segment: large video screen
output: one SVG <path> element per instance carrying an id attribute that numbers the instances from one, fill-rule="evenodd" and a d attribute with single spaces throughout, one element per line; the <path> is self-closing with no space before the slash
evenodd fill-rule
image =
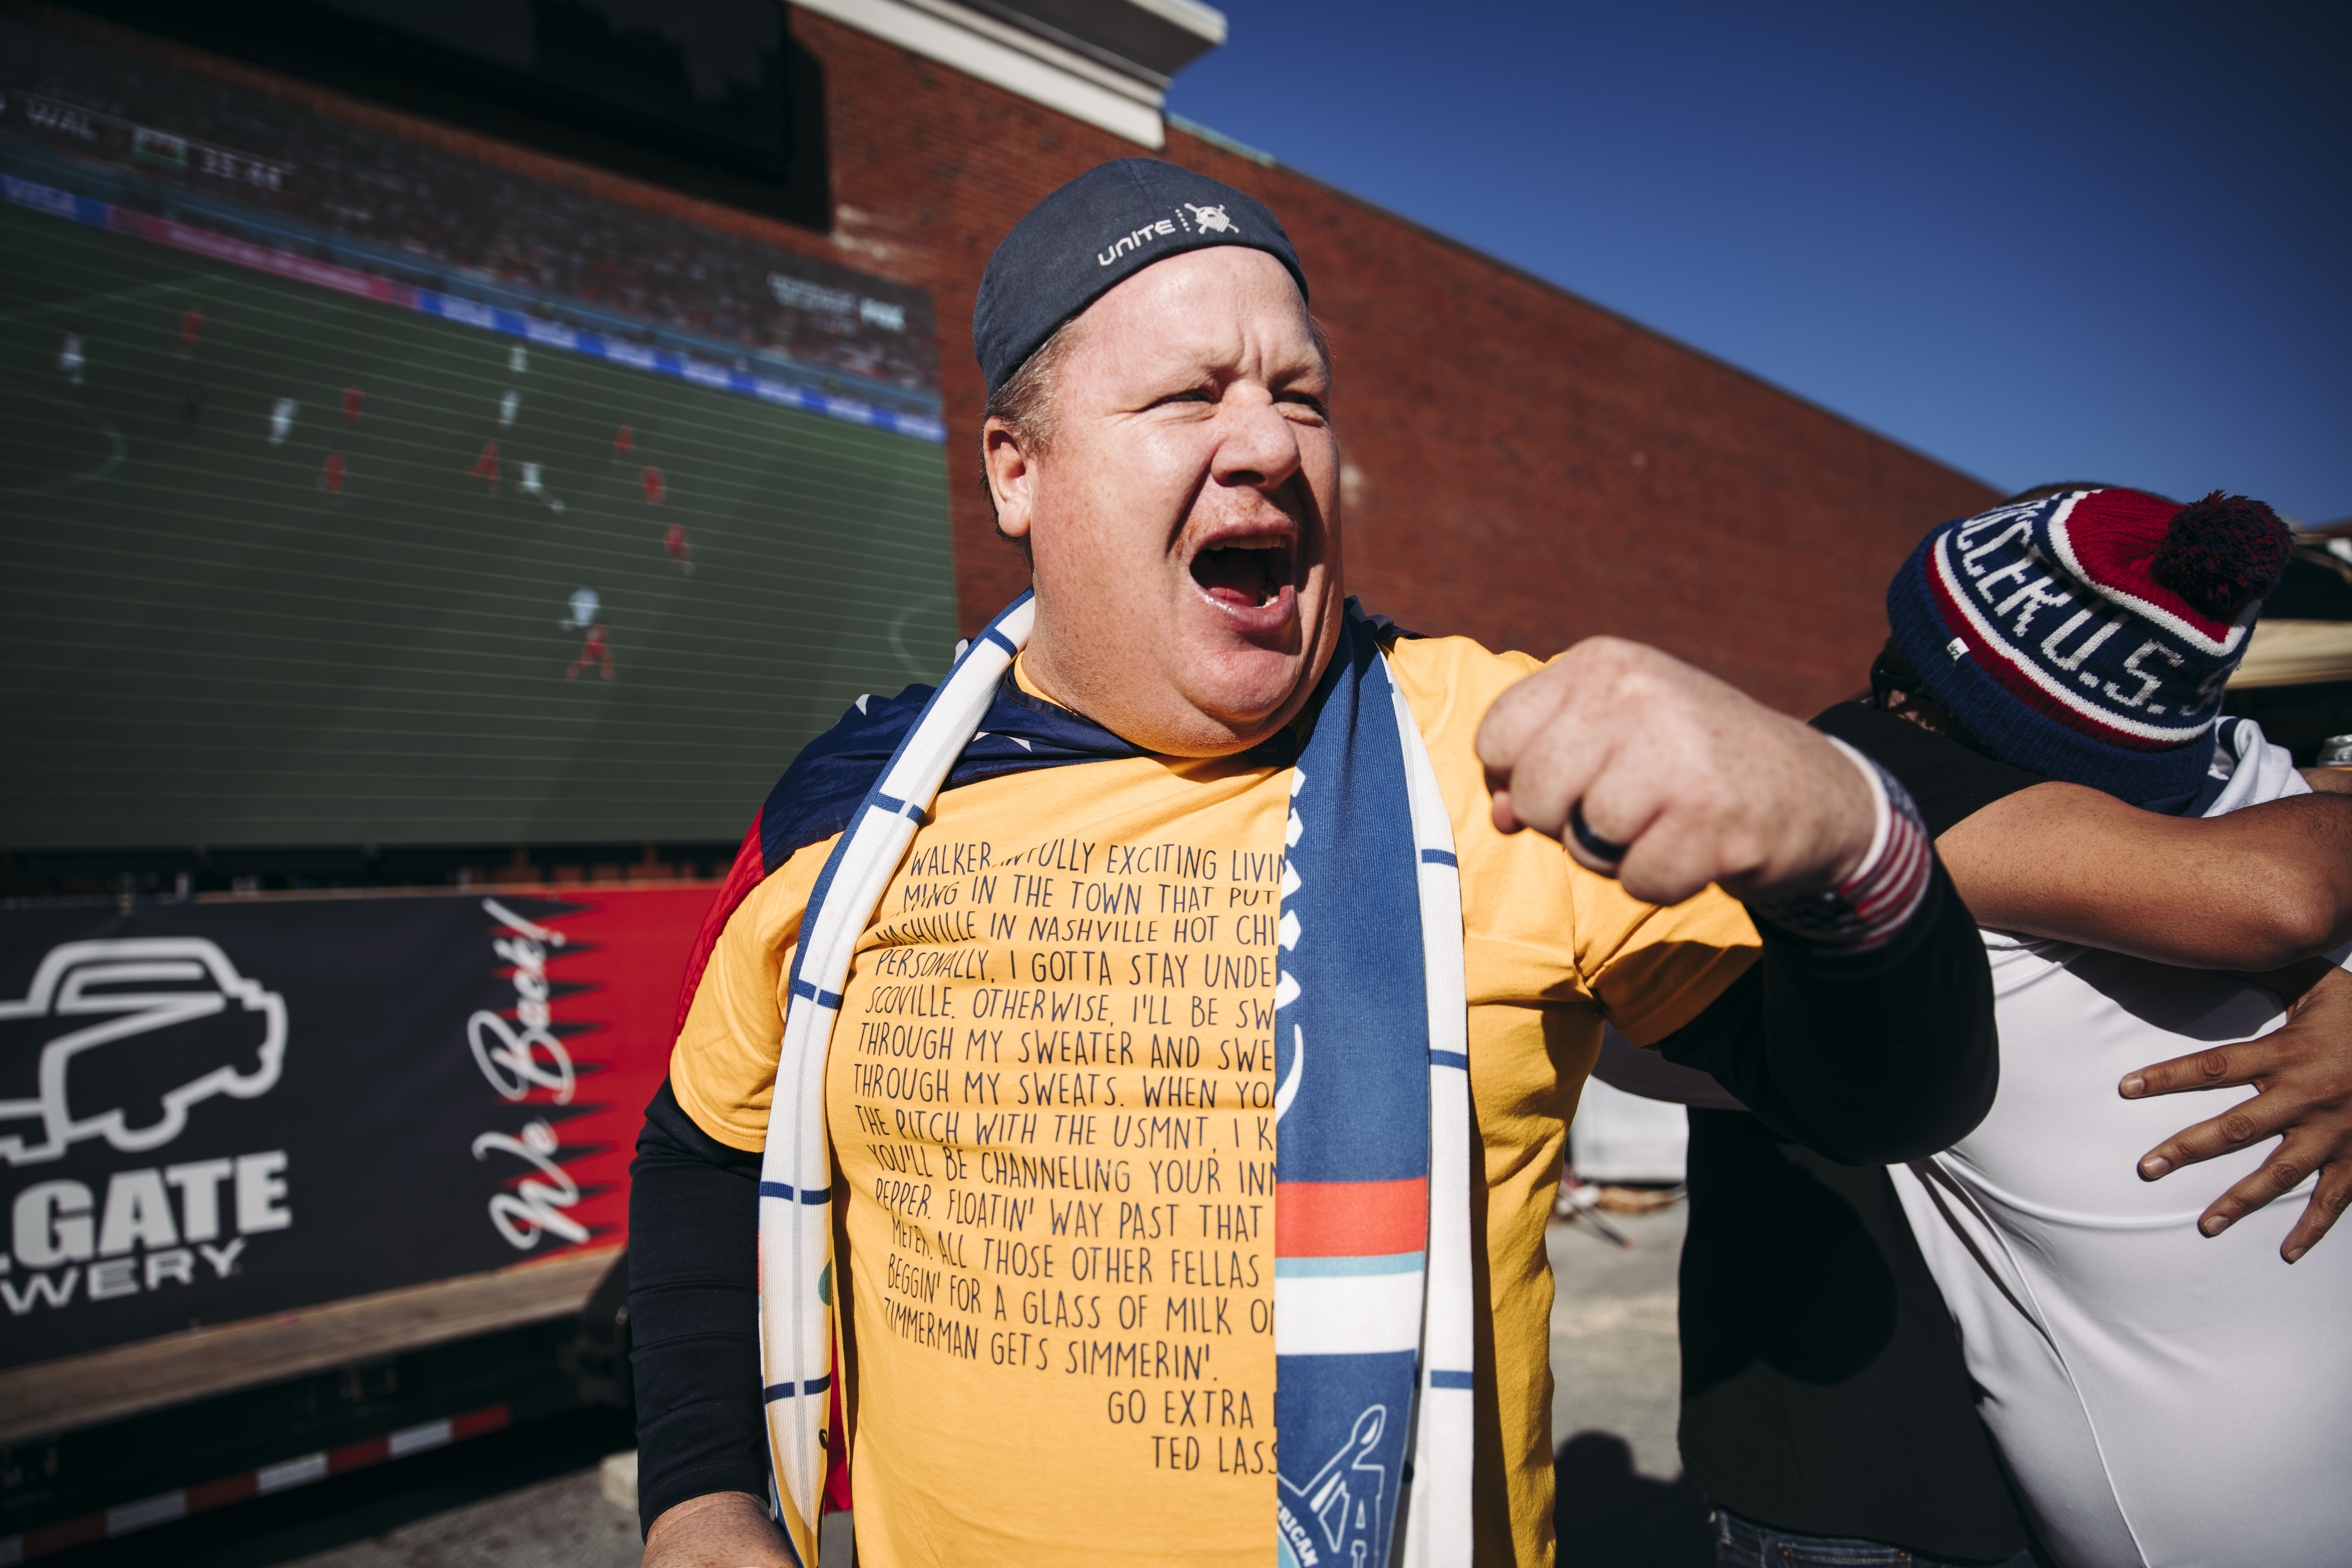
<path id="1" fill-rule="evenodd" d="M 752 237 L 768 231 L 614 182 L 564 174 L 541 158 L 49 10 L 40 28 L 0 17 L 0 712 L 10 759 L 0 773 L 0 849 L 732 840 L 793 752 L 859 694 L 940 677 L 956 636 L 933 314 L 927 292 Z"/>

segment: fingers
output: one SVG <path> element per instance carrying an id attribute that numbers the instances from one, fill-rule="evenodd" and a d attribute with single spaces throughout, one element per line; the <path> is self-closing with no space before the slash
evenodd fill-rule
<path id="1" fill-rule="evenodd" d="M 1653 649 L 1609 637 L 1588 638 L 1498 697 L 1482 721 L 1475 747 L 1486 773 L 1494 823 L 1503 833 L 1531 827 L 1563 842 L 1570 857 L 1590 870 L 1616 877 L 1628 892 L 1647 902 L 1675 903 L 1719 880 L 1733 897 L 1769 900 L 1816 890 L 1848 872 L 1870 846 L 1875 806 L 1867 779 L 1822 738 L 1717 679 Z"/>
<path id="2" fill-rule="evenodd" d="M 2213 1047 L 2146 1067 L 2126 1076 L 2118 1085 L 2119 1092 L 2126 1100 L 2193 1089 L 2213 1089 L 2251 1083 L 2279 1064 L 2279 1054 L 2273 1036 L 2236 1045 Z"/>
<path id="3" fill-rule="evenodd" d="M 1490 807 L 1493 821 L 1498 832 L 1507 836 L 1517 832 L 1527 826 L 1517 815 L 1511 805 L 1507 784 L 1496 784 L 1490 776 L 1489 786 L 1491 797 Z"/>
<path id="4" fill-rule="evenodd" d="M 2342 1022 L 2332 1018 L 2328 997 L 2343 984 L 2332 973 L 2298 1000 L 2286 1026 L 2256 1040 L 2201 1050 L 2126 1074 L 2117 1087 L 2126 1099 L 2198 1089 L 2257 1085 L 2261 1092 L 2163 1142 L 2140 1160 L 2139 1174 L 2151 1182 L 2175 1169 L 2284 1134 L 2261 1164 L 2210 1205 L 2198 1221 L 2201 1234 L 2217 1237 L 2239 1219 L 2291 1191 L 2318 1172 L 2313 1195 L 2281 1245 L 2281 1256 L 2291 1264 L 2305 1255 L 2352 1203 L 2352 1070 L 2347 1070 Z"/>
<path id="5" fill-rule="evenodd" d="M 1674 781 L 1661 759 L 1616 743 L 1573 710 L 1564 721 L 1557 710 L 1544 729 L 1526 738 L 1516 756 L 1506 790 L 1496 792 L 1497 826 L 1507 810 L 1515 821 L 1559 839 L 1570 858 L 1591 871 L 1615 878 L 1635 898 L 1660 903 L 1674 903 L 1696 892 L 1718 873 L 1715 839 L 1702 826 L 1675 831 Z"/>
<path id="6" fill-rule="evenodd" d="M 1721 876 L 1726 868 L 1727 838 L 1711 824 L 1693 824 L 1691 811 L 1670 809 L 1639 819 L 1622 808 L 1612 816 L 1605 787 L 1597 789 L 1586 806 L 1597 829 L 1600 822 L 1638 821 L 1628 851 L 1613 871 L 1617 879 L 1631 896 L 1646 902 L 1670 906 L 1694 895 Z"/>
<path id="7" fill-rule="evenodd" d="M 1591 705 L 1590 697 L 1579 703 L 1578 674 L 1583 661 L 1563 660 L 1511 687 L 1491 706 L 1480 727 L 1475 747 L 1486 768 L 1496 826 L 1506 833 L 1530 826 L 1556 837 L 1565 837 L 1570 814 L 1608 753 L 1604 731 L 1577 710 Z M 1627 838 L 1587 821 L 1593 832 L 1612 842 L 1625 843 Z M 1611 869 L 1606 862 L 1588 853 L 1578 858 L 1592 869 Z"/>
<path id="8" fill-rule="evenodd" d="M 1546 730 L 1570 697 L 1570 689 L 1555 667 L 1537 673 L 1505 690 L 1489 708 L 1479 726 L 1474 747 L 1486 771 L 1498 828 L 1507 833 L 1529 823 L 1510 805 L 1512 775 L 1532 741 Z"/>
<path id="9" fill-rule="evenodd" d="M 1519 821 L 1561 841 L 1587 868 L 1610 872 L 1615 869 L 1605 851 L 1612 846 L 1627 846 L 1638 837 L 1647 817 L 1610 805 L 1608 791 L 1599 799 L 1587 795 L 1607 753 L 1595 745 L 1554 730 L 1522 752 L 1509 779 L 1508 806 Z M 1590 844 L 1580 844 L 1570 826 L 1570 816 L 1580 805 Z"/>
<path id="10" fill-rule="evenodd" d="M 2320 1157 L 2315 1142 L 2290 1134 L 2262 1167 L 2242 1179 L 2209 1205 L 2197 1224 L 2200 1233 L 2209 1237 L 2218 1236 L 2238 1220 L 2294 1190 L 2317 1168 Z"/>
<path id="11" fill-rule="evenodd" d="M 2301 1218 L 2282 1243 L 2281 1257 L 2291 1265 L 2298 1260 L 2325 1236 L 2347 1207 L 2352 1207 L 2352 1161 L 2338 1161 L 2323 1168 L 2319 1183 Z"/>
<path id="12" fill-rule="evenodd" d="M 2286 1130 L 2297 1113 L 2280 1095 L 2257 1095 L 2210 1119 L 2186 1129 L 2161 1142 L 2140 1159 L 2137 1169 L 2143 1180 L 2154 1181 L 2175 1169 L 2231 1152 Z"/>
<path id="13" fill-rule="evenodd" d="M 1657 651 L 1608 637 L 1587 638 L 1495 700 L 1482 721 L 1475 745 L 1486 773 L 1496 826 L 1507 833 L 1530 826 L 1563 842 L 1571 857 L 1591 870 L 1619 876 L 1622 862 L 1639 867 L 1639 853 L 1611 854 L 1611 845 L 1637 850 L 1643 836 L 1680 794 L 1706 793 L 1712 773 L 1694 739 L 1703 732 L 1736 748 L 1738 721 L 1765 711 L 1729 689 Z M 1734 709 L 1731 721 L 1708 715 L 1727 702 Z"/>

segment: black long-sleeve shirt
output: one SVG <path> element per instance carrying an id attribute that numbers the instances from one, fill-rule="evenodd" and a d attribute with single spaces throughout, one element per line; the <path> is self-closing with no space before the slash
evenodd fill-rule
<path id="1" fill-rule="evenodd" d="M 1695 1020 L 1660 1044 L 1667 1059 L 1708 1072 L 1774 1130 L 1843 1164 L 1881 1165 L 1920 1158 L 1948 1147 L 1974 1129 L 1990 1108 L 1999 1079 L 1991 981 L 1975 922 L 1937 861 L 1924 903 L 1893 941 L 1855 955 L 1812 947 L 1759 920 L 1762 958 Z"/>
<path id="2" fill-rule="evenodd" d="M 665 1080 L 649 1106 L 632 1166 L 629 1258 L 632 1356 L 636 1397 L 641 1526 L 647 1530 L 661 1512 L 688 1499 L 718 1491 L 768 1492 L 768 1462 L 757 1333 L 758 1155 L 720 1143 L 693 1123 Z"/>
<path id="3" fill-rule="evenodd" d="M 1686 1472 L 1714 1503 L 1784 1530 L 1884 1542 L 1937 1558 L 2004 1560 L 2023 1548 L 2027 1534 L 1990 1440 L 1975 1413 L 1971 1384 L 1951 1321 L 1884 1167 L 1828 1158 L 1767 1106 L 1768 1115 L 1698 1109 L 1690 1112 L 1689 1223 L 1681 1255 L 1681 1449 Z M 1817 717 L 1815 726 L 1854 745 L 1901 779 L 1931 834 L 1939 835 L 1996 800 L 2042 781 L 1884 710 L 1844 702 Z"/>

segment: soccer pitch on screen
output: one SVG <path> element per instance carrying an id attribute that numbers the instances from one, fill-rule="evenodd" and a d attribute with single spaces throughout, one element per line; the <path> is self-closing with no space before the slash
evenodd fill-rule
<path id="1" fill-rule="evenodd" d="M 0 779 L 5 848 L 731 840 L 794 752 L 860 693 L 940 677 L 956 636 L 942 447 L 238 268 L 21 207 L 0 206 L 0 710 L 11 758 Z"/>

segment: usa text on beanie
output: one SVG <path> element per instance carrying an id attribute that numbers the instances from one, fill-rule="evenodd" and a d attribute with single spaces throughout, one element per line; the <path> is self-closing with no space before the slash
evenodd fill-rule
<path id="1" fill-rule="evenodd" d="M 1144 157 L 1103 163 L 1049 195 L 1016 224 L 991 258 L 979 289 L 973 317 L 973 343 L 991 396 L 1058 329 L 1129 276 L 1174 255 L 1220 245 L 1261 249 L 1282 262 L 1306 297 L 1307 286 L 1298 259 L 1279 221 L 1260 202 L 1221 182 L 1177 165 Z"/>
<path id="2" fill-rule="evenodd" d="M 2222 688 L 2240 661 L 2260 602 L 2276 584 L 2287 563 L 2291 535 L 2265 504 L 2217 492 L 2189 507 L 2131 489 L 2073 491 L 2001 508 L 1936 529 L 1906 563 L 1888 590 L 1889 623 L 1929 694 L 1998 758 L 2048 776 L 2103 789 L 2136 804 L 2164 810 L 2194 796 L 2210 764 Z"/>

